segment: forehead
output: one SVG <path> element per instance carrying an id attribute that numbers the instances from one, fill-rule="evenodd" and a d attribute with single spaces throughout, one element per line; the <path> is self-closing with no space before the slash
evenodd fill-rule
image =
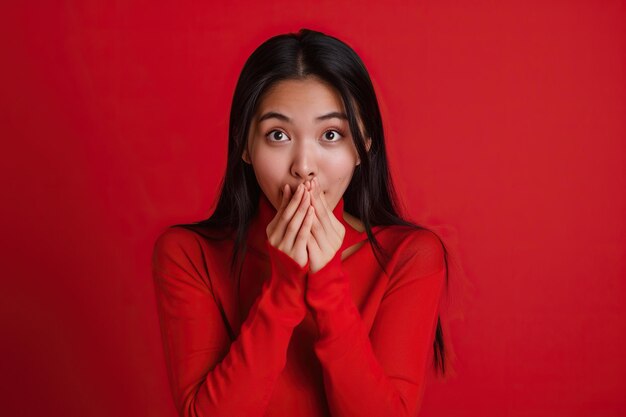
<path id="1" fill-rule="evenodd" d="M 340 93 L 331 85 L 315 77 L 308 77 L 304 79 L 280 81 L 270 87 L 263 95 L 257 109 L 257 115 L 269 110 L 289 113 L 296 119 L 300 115 L 308 115 L 315 116 L 330 111 L 335 111 L 344 112 L 345 108 Z"/>

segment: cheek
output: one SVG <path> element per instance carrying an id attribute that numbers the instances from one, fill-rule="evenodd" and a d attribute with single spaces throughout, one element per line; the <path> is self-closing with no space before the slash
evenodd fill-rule
<path id="1" fill-rule="evenodd" d="M 322 173 L 322 177 L 326 180 L 322 187 L 322 191 L 325 192 L 325 197 L 328 204 L 332 205 L 333 209 L 336 204 L 343 195 L 349 184 L 352 178 L 356 162 L 348 152 L 341 155 L 335 155 L 326 159 Z"/>
<path id="2" fill-rule="evenodd" d="M 262 191 L 268 198 L 276 208 L 280 205 L 281 195 L 279 194 L 280 190 L 281 182 L 284 176 L 282 166 L 275 160 L 261 157 L 256 159 L 253 168 L 258 183 Z"/>
<path id="3" fill-rule="evenodd" d="M 271 181 L 275 177 L 276 177 L 279 170 L 277 164 L 268 163 L 268 159 L 258 159 L 253 166 L 255 172 L 258 180 L 261 182 Z"/>
<path id="4" fill-rule="evenodd" d="M 344 182 L 349 183 L 350 180 L 356 166 L 356 157 L 346 150 L 344 151 L 333 154 L 324 159 L 324 165 L 323 174 L 333 186 L 341 186 Z"/>
<path id="5" fill-rule="evenodd" d="M 284 161 L 278 153 L 274 152 L 270 152 L 263 146 L 258 146 L 254 148 L 253 159 L 253 168 L 257 177 L 257 180 L 261 183 L 271 182 L 282 175 L 281 173 L 284 168 Z"/>

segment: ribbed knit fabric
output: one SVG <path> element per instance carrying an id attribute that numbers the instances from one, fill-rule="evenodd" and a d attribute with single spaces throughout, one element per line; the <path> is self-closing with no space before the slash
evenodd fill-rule
<path id="1" fill-rule="evenodd" d="M 262 193 L 256 215 L 250 226 L 247 239 L 248 248 L 238 290 L 237 279 L 228 275 L 233 241 L 213 242 L 192 231 L 177 227 L 168 228 L 156 240 L 153 255 L 153 272 L 160 325 L 171 392 L 180 416 L 193 417 L 366 417 L 415 416 L 420 408 L 427 366 L 432 366 L 433 338 L 445 273 L 443 249 L 437 237 L 431 232 L 399 226 L 376 226 L 373 230 L 380 244 L 393 254 L 381 270 L 365 234 L 356 230 L 343 219 L 343 198 L 332 211 L 347 229 L 342 246 L 331 261 L 314 274 L 309 271 L 309 263 L 303 268 L 287 255 L 269 244 L 265 229 L 277 212 Z M 366 241 L 357 251 L 341 260 L 342 251 L 361 241 Z M 235 340 L 229 337 L 229 327 L 234 331 Z"/>

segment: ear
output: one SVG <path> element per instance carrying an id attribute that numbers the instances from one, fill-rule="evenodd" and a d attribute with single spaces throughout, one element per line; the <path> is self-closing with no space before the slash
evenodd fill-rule
<path id="1" fill-rule="evenodd" d="M 368 137 L 366 140 L 366 150 L 368 153 L 371 146 L 371 138 Z M 356 165 L 358 166 L 360 163 L 361 162 L 359 157 L 357 155 L 357 161 Z"/>
<path id="2" fill-rule="evenodd" d="M 243 152 L 242 156 L 242 160 L 246 163 L 251 164 L 249 156 L 247 149 Z"/>

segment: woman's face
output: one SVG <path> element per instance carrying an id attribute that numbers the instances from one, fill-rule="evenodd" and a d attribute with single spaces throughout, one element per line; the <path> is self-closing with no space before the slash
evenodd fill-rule
<path id="1" fill-rule="evenodd" d="M 355 168 L 359 163 L 358 154 L 353 141 L 341 96 L 334 88 L 314 77 L 308 77 L 302 80 L 284 80 L 272 86 L 263 96 L 251 123 L 248 136 L 247 149 L 242 156 L 244 161 L 251 164 L 261 189 L 276 209 L 280 207 L 283 186 L 288 183 L 293 191 L 299 184 L 316 177 L 330 209 L 334 209 L 350 182 Z"/>

